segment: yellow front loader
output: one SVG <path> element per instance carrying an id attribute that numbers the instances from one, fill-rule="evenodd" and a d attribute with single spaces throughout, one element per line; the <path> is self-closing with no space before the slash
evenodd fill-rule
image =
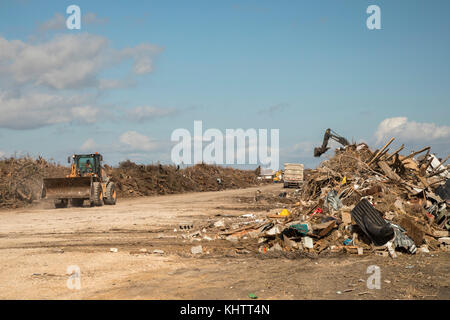
<path id="1" fill-rule="evenodd" d="M 71 172 L 66 178 L 43 178 L 42 199 L 53 199 L 56 208 L 66 208 L 70 202 L 71 206 L 78 207 L 83 206 L 85 200 L 88 200 L 91 206 L 100 206 L 104 204 L 111 205 L 116 205 L 117 196 L 114 182 L 107 176 L 105 171 L 102 166 L 103 158 L 99 153 L 92 154 L 74 155 L 68 158 L 68 162 L 72 163 Z"/>

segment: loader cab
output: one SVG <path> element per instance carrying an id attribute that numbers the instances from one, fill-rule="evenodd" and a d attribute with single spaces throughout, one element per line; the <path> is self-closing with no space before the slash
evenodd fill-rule
<path id="1" fill-rule="evenodd" d="M 77 175 L 82 176 L 94 176 L 101 177 L 101 170 L 102 156 L 98 153 L 94 154 L 72 155 L 73 163 L 76 165 Z"/>

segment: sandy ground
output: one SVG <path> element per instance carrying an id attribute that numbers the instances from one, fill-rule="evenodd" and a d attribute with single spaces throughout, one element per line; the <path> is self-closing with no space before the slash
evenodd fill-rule
<path id="1" fill-rule="evenodd" d="M 250 211 L 258 216 L 265 216 L 268 212 L 262 208 L 249 208 L 249 204 L 240 203 L 237 197 L 254 195 L 257 188 L 266 193 L 281 190 L 280 184 L 248 189 L 161 196 L 119 200 L 116 206 L 56 209 L 46 202 L 25 209 L 0 211 L 0 299 L 248 299 L 248 294 L 253 293 L 261 299 L 450 299 L 450 252 L 419 253 L 413 256 L 402 254 L 397 260 L 373 255 L 336 255 L 317 258 L 303 255 L 292 255 L 270 253 L 263 255 L 251 250 L 247 254 L 242 249 L 252 245 L 223 240 L 195 241 L 181 238 L 180 225 L 194 225 L 194 229 L 218 219 L 217 214 L 239 215 Z M 381 273 L 381 289 L 367 289 L 367 267 L 377 265 Z M 67 273 L 70 265 L 80 269 L 80 277 L 75 279 Z M 204 254 L 191 255 L 191 246 L 203 245 Z M 118 252 L 111 252 L 110 248 L 116 248 Z M 152 253 L 161 249 L 164 253 Z M 81 288 L 74 288 L 78 282 Z"/>

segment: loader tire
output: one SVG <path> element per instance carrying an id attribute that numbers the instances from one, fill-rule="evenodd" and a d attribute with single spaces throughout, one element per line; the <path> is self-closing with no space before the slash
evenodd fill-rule
<path id="1" fill-rule="evenodd" d="M 114 182 L 111 182 L 107 184 L 106 189 L 106 193 L 105 197 L 104 202 L 106 205 L 115 205 L 116 203 L 117 196 Z"/>
<path id="2" fill-rule="evenodd" d="M 93 185 L 93 199 L 91 202 L 91 206 L 102 206 L 103 204 L 103 194 L 102 187 L 100 182 L 94 182 Z"/>
<path id="3" fill-rule="evenodd" d="M 71 199 L 71 201 L 70 202 L 72 207 L 82 207 L 84 202 L 84 199 Z"/>
<path id="4" fill-rule="evenodd" d="M 54 201 L 55 208 L 67 208 L 68 204 L 68 199 L 58 199 Z"/>

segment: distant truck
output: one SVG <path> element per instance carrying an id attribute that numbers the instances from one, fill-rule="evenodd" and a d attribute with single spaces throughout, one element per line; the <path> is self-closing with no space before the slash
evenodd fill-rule
<path id="1" fill-rule="evenodd" d="M 272 180 L 273 178 L 274 173 L 272 169 L 268 168 L 261 168 L 260 175 L 260 179 L 265 180 Z"/>
<path id="2" fill-rule="evenodd" d="M 304 165 L 302 164 L 290 163 L 285 163 L 284 166 L 284 188 L 288 188 L 293 187 L 298 188 L 302 185 L 304 178 Z"/>

